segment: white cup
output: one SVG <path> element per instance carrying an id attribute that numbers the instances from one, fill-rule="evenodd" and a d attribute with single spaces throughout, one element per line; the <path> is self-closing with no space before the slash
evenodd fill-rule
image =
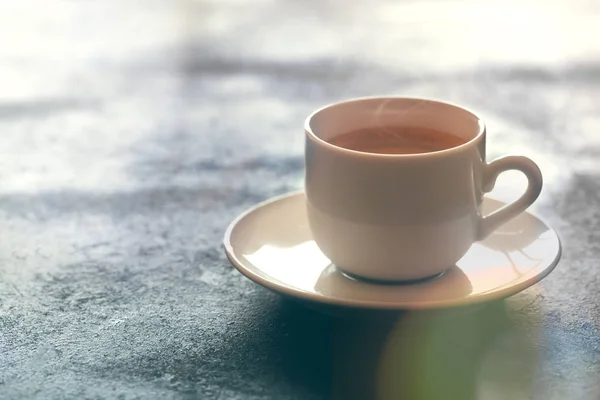
<path id="1" fill-rule="evenodd" d="M 486 131 L 483 121 L 471 112 L 455 105 L 433 100 L 398 97 L 369 97 L 349 100 L 326 106 L 312 113 L 305 122 L 306 145 L 305 154 L 306 171 L 305 184 L 309 224 L 315 241 L 324 254 L 341 270 L 354 276 L 383 281 L 400 281 L 421 279 L 438 275 L 458 262 L 475 241 L 482 240 L 498 227 L 522 212 L 536 200 L 542 189 L 542 175 L 537 165 L 526 157 L 508 156 L 485 163 Z M 376 154 L 345 149 L 329 143 L 332 138 L 354 130 L 379 126 L 405 126 L 429 128 L 455 135 L 468 141 L 459 146 L 439 151 L 415 154 Z M 484 193 L 491 191 L 498 175 L 506 170 L 519 170 L 527 176 L 528 186 L 524 194 L 516 201 L 487 216 L 482 216 L 480 209 Z"/>

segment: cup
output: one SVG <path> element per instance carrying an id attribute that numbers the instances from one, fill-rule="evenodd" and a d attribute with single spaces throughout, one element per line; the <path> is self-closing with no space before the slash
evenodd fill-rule
<path id="1" fill-rule="evenodd" d="M 436 276 L 455 265 L 476 241 L 482 240 L 501 225 L 521 213 L 537 199 L 542 189 L 542 177 L 539 167 L 530 159 L 520 156 L 505 156 L 486 164 L 486 128 L 482 120 L 473 113 L 461 107 L 441 101 L 403 97 L 368 97 L 348 100 L 325 106 L 312 113 L 305 121 L 305 186 L 308 221 L 315 241 L 321 250 L 339 269 L 353 276 L 380 281 L 410 281 Z M 372 128 L 378 126 L 407 126 L 428 128 L 462 137 L 466 143 L 441 151 L 413 154 L 379 154 L 356 151 L 336 146 L 328 142 L 336 136 L 355 130 Z M 482 196 L 493 189 L 497 176 L 507 170 L 520 170 L 528 179 L 527 189 L 519 199 L 486 216 L 481 213 Z"/>

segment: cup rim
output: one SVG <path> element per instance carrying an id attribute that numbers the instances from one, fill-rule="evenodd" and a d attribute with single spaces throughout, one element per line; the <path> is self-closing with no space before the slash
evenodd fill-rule
<path id="1" fill-rule="evenodd" d="M 332 150 L 345 154 L 365 157 L 382 158 L 414 158 L 433 157 L 445 155 L 452 153 L 458 152 L 467 147 L 471 146 L 486 134 L 486 127 L 485 123 L 476 113 L 465 107 L 451 102 L 432 98 L 411 96 L 378 95 L 370 96 L 356 97 L 345 100 L 329 103 L 315 110 L 305 119 L 304 128 L 306 134 L 309 139 Z M 459 111 L 467 113 L 478 120 L 479 130 L 475 136 L 466 142 L 460 145 L 446 149 L 429 152 L 420 153 L 400 154 L 374 153 L 358 151 L 349 149 L 332 144 L 318 137 L 313 131 L 310 125 L 313 118 L 320 112 L 331 107 L 346 103 L 361 102 L 367 100 L 375 100 L 382 99 L 417 100 L 449 106 Z"/>

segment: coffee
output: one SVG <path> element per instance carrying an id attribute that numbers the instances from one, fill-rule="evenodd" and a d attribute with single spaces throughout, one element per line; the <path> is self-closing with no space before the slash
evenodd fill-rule
<path id="1" fill-rule="evenodd" d="M 337 136 L 328 141 L 336 146 L 361 152 L 385 154 L 415 154 L 439 151 L 455 147 L 466 143 L 466 140 L 449 133 L 437 130 L 421 127 L 392 126 L 388 127 L 367 128 L 351 131 Z"/>

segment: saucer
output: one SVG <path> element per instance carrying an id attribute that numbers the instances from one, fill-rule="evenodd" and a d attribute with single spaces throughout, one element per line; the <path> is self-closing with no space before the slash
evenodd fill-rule
<path id="1" fill-rule="evenodd" d="M 520 292 L 538 282 L 550 273 L 558 263 L 561 253 L 560 241 L 555 231 L 539 218 L 526 211 L 500 228 L 483 241 L 474 243 L 466 255 L 456 264 L 439 277 L 417 283 L 407 284 L 386 284 L 367 282 L 347 276 L 334 266 L 319 249 L 312 238 L 306 215 L 306 200 L 303 192 L 295 192 L 271 199 L 248 210 L 235 219 L 228 228 L 224 240 L 225 251 L 233 266 L 252 281 L 281 294 L 301 300 L 332 306 L 385 310 L 430 309 L 474 304 L 504 298 Z M 487 214 L 505 204 L 500 201 L 485 197 L 482 206 L 483 214 Z"/>

